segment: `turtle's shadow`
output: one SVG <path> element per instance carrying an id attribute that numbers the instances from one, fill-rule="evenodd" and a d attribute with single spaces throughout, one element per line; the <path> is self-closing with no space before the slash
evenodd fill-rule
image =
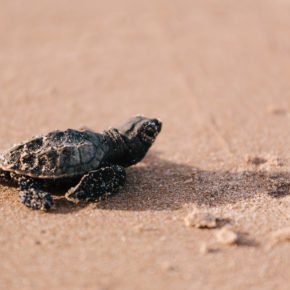
<path id="1" fill-rule="evenodd" d="M 289 194 L 290 186 L 290 175 L 286 172 L 278 172 L 272 173 L 261 171 L 258 166 L 254 169 L 241 172 L 219 171 L 209 171 L 186 165 L 177 163 L 159 158 L 158 152 L 150 152 L 139 166 L 134 166 L 127 169 L 127 182 L 124 188 L 114 195 L 109 198 L 100 201 L 94 206 L 96 209 L 111 210 L 141 211 L 152 210 L 156 211 L 169 210 L 177 210 L 188 204 L 205 205 L 211 207 L 226 204 L 232 204 L 242 200 L 251 199 L 257 194 L 267 194 L 274 198 L 280 198 Z M 78 211 L 88 206 L 88 203 L 73 204 L 62 196 L 55 198 L 55 208 L 50 212 L 53 214 L 64 214 Z M 62 195 L 62 190 L 58 189 L 58 195 Z"/>
<path id="2" fill-rule="evenodd" d="M 205 205 L 211 207 L 231 203 L 235 203 L 239 201 L 253 198 L 257 194 L 266 194 L 274 198 L 280 198 L 289 194 L 290 186 L 290 175 L 286 172 L 279 172 L 271 173 L 262 171 L 257 168 L 251 171 L 249 170 L 241 172 L 217 171 L 208 171 L 182 164 L 178 164 L 167 160 L 160 159 L 157 152 L 151 152 L 144 160 L 141 166 L 132 167 L 127 169 L 127 175 L 128 181 L 125 187 L 117 194 L 106 200 L 101 201 L 97 204 L 97 208 L 108 210 L 126 210 L 139 211 L 152 210 L 156 211 L 167 210 L 177 210 L 181 208 L 186 204 L 190 204 Z"/>
<path id="3" fill-rule="evenodd" d="M 251 199 L 257 194 L 267 194 L 274 198 L 281 198 L 289 194 L 290 188 L 290 174 L 286 172 L 278 172 L 272 173 L 261 171 L 258 166 L 252 170 L 248 170 L 241 172 L 219 171 L 209 171 L 186 165 L 177 163 L 159 158 L 158 152 L 150 152 L 139 166 L 134 166 L 127 169 L 127 184 L 117 194 L 94 204 L 93 207 L 97 209 L 110 210 L 144 211 L 149 210 L 157 211 L 168 210 L 177 210 L 188 204 L 205 205 L 211 207 L 226 204 L 232 204 L 242 200 Z M 52 214 L 66 214 L 76 212 L 90 205 L 89 203 L 83 203 L 75 204 L 67 200 L 63 195 L 68 188 L 56 186 L 49 191 L 54 195 L 55 207 L 49 212 Z"/>

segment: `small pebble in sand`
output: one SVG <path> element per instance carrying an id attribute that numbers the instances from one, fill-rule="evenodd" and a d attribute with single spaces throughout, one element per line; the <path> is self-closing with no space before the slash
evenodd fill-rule
<path id="1" fill-rule="evenodd" d="M 188 184 L 193 182 L 193 179 L 191 178 L 187 179 L 184 181 L 184 184 Z"/>
<path id="2" fill-rule="evenodd" d="M 206 212 L 198 211 L 196 210 L 186 216 L 184 220 L 187 227 L 207 228 L 214 228 L 217 226 L 216 217 Z"/>
<path id="3" fill-rule="evenodd" d="M 262 164 L 267 162 L 267 160 L 265 158 L 257 156 L 253 156 L 247 155 L 245 157 L 245 161 L 249 164 L 253 165 L 258 166 Z"/>
<path id="4" fill-rule="evenodd" d="M 140 224 L 141 225 L 136 225 L 134 228 L 135 231 L 138 232 L 143 232 L 144 230 L 144 226 Z"/>
<path id="5" fill-rule="evenodd" d="M 270 166 L 280 167 L 284 165 L 283 162 L 284 161 L 280 158 L 276 156 L 271 156 L 270 158 L 269 156 L 268 162 Z"/>
<path id="6" fill-rule="evenodd" d="M 278 107 L 271 105 L 270 107 L 269 105 L 266 111 L 268 114 L 279 115 L 283 115 L 287 113 L 287 110 L 283 108 L 279 107 Z"/>
<path id="7" fill-rule="evenodd" d="M 274 177 L 269 180 L 270 182 L 269 186 L 268 187 L 267 192 L 270 196 L 275 197 L 281 197 L 289 195 L 290 191 L 290 184 L 289 180 L 285 179 L 282 177 Z"/>
<path id="8" fill-rule="evenodd" d="M 277 241 L 290 241 L 290 227 L 285 227 L 287 228 L 283 228 L 273 232 L 272 235 L 273 239 Z"/>
<path id="9" fill-rule="evenodd" d="M 226 227 L 224 227 L 216 232 L 216 238 L 218 241 L 219 242 L 226 245 L 232 245 L 237 243 L 238 239 L 238 235 L 233 231 Z"/>
<path id="10" fill-rule="evenodd" d="M 206 243 L 202 243 L 200 246 L 199 250 L 202 255 L 204 255 L 213 251 L 212 247 L 211 247 L 207 244 Z"/>
<path id="11" fill-rule="evenodd" d="M 164 271 L 172 271 L 176 270 L 176 267 L 170 263 L 169 262 L 165 262 L 161 264 L 161 269 Z"/>
<path id="12" fill-rule="evenodd" d="M 145 226 L 141 224 L 140 224 L 136 226 L 135 225 L 134 230 L 137 232 L 141 232 L 139 233 L 144 232 L 155 231 L 159 229 L 153 227 L 147 226 Z"/>

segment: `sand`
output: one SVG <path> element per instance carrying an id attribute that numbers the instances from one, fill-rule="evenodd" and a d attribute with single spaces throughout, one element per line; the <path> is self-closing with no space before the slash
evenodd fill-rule
<path id="1" fill-rule="evenodd" d="M 99 203 L 75 205 L 57 196 L 56 209 L 49 213 L 28 210 L 18 200 L 16 188 L 0 186 L 0 289 L 289 289 L 290 277 L 290 242 L 286 239 L 273 243 L 273 233 L 289 227 L 290 65 L 290 1 L 284 0 L 229 1 L 225 0 L 182 1 L 62 1 L 48 0 L 14 1 L 2 0 L 0 12 L 0 151 L 40 133 L 58 129 L 88 127 L 98 131 L 117 125 L 133 115 L 140 114 L 161 118 L 164 124 L 162 133 L 143 162 L 127 170 L 128 182 L 118 195 Z M 185 226 L 183 219 L 195 209 L 204 210 L 219 219 L 218 229 L 201 229 Z M 221 245 L 216 242 L 215 231 L 228 226 L 239 238 L 235 245 Z"/>

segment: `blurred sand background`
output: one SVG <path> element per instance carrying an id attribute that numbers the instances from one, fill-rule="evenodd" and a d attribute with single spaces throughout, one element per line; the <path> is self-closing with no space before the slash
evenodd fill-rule
<path id="1" fill-rule="evenodd" d="M 73 0 L 11 1 L 0 0 L 0 151 L 34 135 L 56 129 L 79 128 L 84 125 L 98 131 L 117 125 L 133 115 L 141 113 L 147 116 L 161 118 L 164 124 L 162 133 L 143 162 L 127 170 L 128 182 L 119 194 L 106 201 L 84 205 L 74 205 L 59 197 L 56 202 L 56 209 L 49 213 L 30 211 L 19 202 L 16 188 L 0 187 L 0 289 L 289 289 L 290 277 L 290 242 L 272 243 L 272 232 L 289 226 L 290 56 L 290 0 L 260 0 L 231 1 L 227 0 L 179 1 L 77 1 Z M 240 235 L 236 246 L 224 246 L 217 243 L 213 230 L 203 230 L 185 227 L 184 218 L 195 208 L 208 210 Z M 273 187 L 273 180 L 282 181 L 281 187 Z"/>

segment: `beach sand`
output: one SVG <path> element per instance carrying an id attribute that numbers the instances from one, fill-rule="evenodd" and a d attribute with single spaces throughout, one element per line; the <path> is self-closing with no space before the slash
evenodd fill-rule
<path id="1" fill-rule="evenodd" d="M 56 195 L 56 208 L 50 212 L 31 211 L 19 202 L 17 189 L 0 186 L 0 289 L 220 289 L 290 289 L 290 244 L 287 238 L 276 238 L 276 233 L 290 226 L 289 164 L 290 122 L 290 0 L 229 1 L 225 0 L 183 1 L 81 1 L 29 0 L 15 1 L 1 0 L 0 19 L 0 151 L 35 135 L 57 129 L 88 127 L 98 132 L 117 125 L 136 114 L 160 118 L 163 123 L 163 130 L 143 162 L 127 169 L 128 183 L 117 195 L 98 203 L 75 205 Z M 216 218 L 216 228 L 203 228 L 186 226 L 185 219 L 192 211 L 205 212 Z M 226 237 L 216 238 L 220 230 L 229 232 Z"/>

